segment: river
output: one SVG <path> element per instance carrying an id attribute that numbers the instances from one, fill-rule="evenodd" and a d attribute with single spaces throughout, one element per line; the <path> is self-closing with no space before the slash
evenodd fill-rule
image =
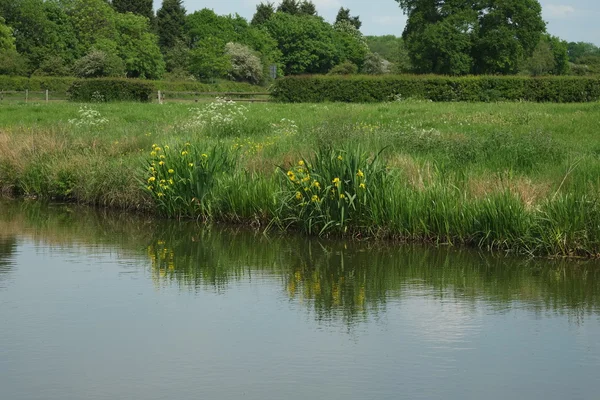
<path id="1" fill-rule="evenodd" d="M 8 400 L 129 399 L 358 399 L 593 399 L 600 393 L 600 264 L 590 261 L 528 259 L 466 250 L 410 245 L 321 240 L 223 227 L 206 227 L 194 222 L 179 222 L 64 205 L 45 205 L 35 202 L 0 202 L 0 398 Z"/>

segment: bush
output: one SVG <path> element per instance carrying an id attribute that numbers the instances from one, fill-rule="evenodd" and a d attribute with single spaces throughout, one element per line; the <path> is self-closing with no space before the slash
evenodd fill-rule
<path id="1" fill-rule="evenodd" d="M 334 67 L 329 71 L 328 75 L 348 75 L 357 74 L 358 72 L 358 66 L 353 63 L 349 61 L 346 61 Z"/>
<path id="2" fill-rule="evenodd" d="M 125 75 L 125 66 L 123 62 L 119 57 L 100 50 L 91 50 L 88 54 L 76 61 L 73 70 L 76 77 L 84 78 L 116 77 Z"/>
<path id="3" fill-rule="evenodd" d="M 102 78 L 98 79 L 83 79 L 74 81 L 67 93 L 69 100 L 73 101 L 84 102 L 94 101 L 100 98 L 104 101 L 132 101 L 149 102 L 154 90 L 154 86 L 151 82 L 139 80 Z"/>
<path id="4" fill-rule="evenodd" d="M 230 77 L 236 81 L 247 82 L 257 84 L 263 80 L 263 66 L 258 56 L 247 46 L 237 43 L 228 43 L 226 46 L 226 53 L 231 61 L 231 66 Z"/>
<path id="5" fill-rule="evenodd" d="M 563 103 L 574 102 L 588 102 L 600 100 L 600 79 L 595 77 L 543 77 L 539 78 L 486 76 L 453 78 L 440 76 L 389 75 L 383 76 L 330 76 L 316 75 L 287 77 L 276 81 L 272 94 L 275 99 L 282 102 L 382 102 L 389 101 L 399 96 L 403 98 L 419 98 L 438 102 L 447 101 L 522 101 Z"/>
<path id="6" fill-rule="evenodd" d="M 15 91 L 24 91 L 27 89 L 31 91 L 39 91 L 48 90 L 52 92 L 58 92 L 65 93 L 71 85 L 75 79 L 71 77 L 60 77 L 38 76 L 29 78 L 17 76 L 4 76 L 0 75 L 0 90 Z"/>

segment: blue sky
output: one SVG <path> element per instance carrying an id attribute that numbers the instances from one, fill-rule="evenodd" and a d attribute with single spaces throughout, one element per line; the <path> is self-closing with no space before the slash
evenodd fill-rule
<path id="1" fill-rule="evenodd" d="M 596 0 L 541 0 L 544 20 L 548 23 L 548 32 L 568 41 L 583 41 L 592 42 L 600 45 L 600 1 Z M 313 0 L 317 7 L 319 14 L 330 21 L 334 20 L 336 14 L 340 7 L 350 8 L 353 15 L 359 15 L 363 23 L 362 32 L 367 35 L 381 35 L 388 34 L 401 35 L 405 24 L 406 18 L 394 0 Z M 262 0 L 184 0 L 185 6 L 189 13 L 204 8 L 211 8 L 218 14 L 226 14 L 237 13 L 250 20 L 257 5 Z M 154 0 L 156 10 L 161 6 L 161 0 Z"/>

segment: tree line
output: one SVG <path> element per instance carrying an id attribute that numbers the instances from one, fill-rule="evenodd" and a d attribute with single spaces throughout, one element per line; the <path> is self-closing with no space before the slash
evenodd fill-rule
<path id="1" fill-rule="evenodd" d="M 268 82 L 273 65 L 278 75 L 311 74 L 368 74 L 405 73 L 457 75 L 477 74 L 584 75 L 600 73 L 600 48 L 590 43 L 568 43 L 547 33 L 538 0 L 395 0 L 409 18 L 402 36 L 364 36 L 361 32 L 362 21 L 348 9 L 341 7 L 333 24 L 320 17 L 316 6 L 309 0 L 283 0 L 278 4 L 261 2 L 250 22 L 238 15 L 218 15 L 208 9 L 187 13 L 181 0 L 163 0 L 161 8 L 154 13 L 152 0 L 0 0 L 0 75 L 30 75 L 96 77 L 110 76 L 139 78 L 213 81 L 217 79 L 228 79 L 258 84 Z"/>

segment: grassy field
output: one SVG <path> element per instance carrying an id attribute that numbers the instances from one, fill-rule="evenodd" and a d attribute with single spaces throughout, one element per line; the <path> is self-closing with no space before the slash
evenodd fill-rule
<path id="1" fill-rule="evenodd" d="M 460 103 L 407 102 L 369 105 L 347 104 L 173 104 L 0 104 L 0 189 L 3 194 L 70 201 L 158 213 L 173 217 L 190 217 L 279 229 L 293 229 L 316 235 L 341 235 L 469 245 L 534 254 L 572 256 L 598 256 L 600 252 L 600 104 Z"/>

